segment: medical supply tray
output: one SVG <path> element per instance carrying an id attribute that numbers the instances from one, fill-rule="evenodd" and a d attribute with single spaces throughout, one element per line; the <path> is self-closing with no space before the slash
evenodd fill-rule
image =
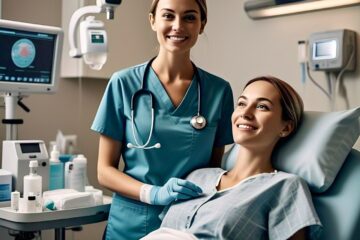
<path id="1" fill-rule="evenodd" d="M 47 210 L 42 212 L 36 213 L 22 213 L 16 212 L 9 207 L 0 207 L 0 225 L 7 228 L 22 231 L 30 231 L 47 229 L 67 227 L 80 225 L 99 222 L 107 219 L 109 212 L 112 198 L 108 196 L 103 196 L 103 204 L 91 207 L 78 208 L 74 209 L 62 210 L 57 210 L 53 211 Z"/>

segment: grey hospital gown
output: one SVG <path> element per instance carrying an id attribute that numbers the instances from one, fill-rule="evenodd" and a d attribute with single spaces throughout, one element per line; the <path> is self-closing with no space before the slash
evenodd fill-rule
<path id="1" fill-rule="evenodd" d="M 319 235 L 321 228 L 321 224 L 313 206 L 310 193 L 306 184 L 302 179 L 292 174 L 282 172 L 272 173 L 263 173 L 245 179 L 233 187 L 222 191 L 217 192 L 216 187 L 220 178 L 225 171 L 218 168 L 209 168 L 194 171 L 186 178 L 200 186 L 205 194 L 198 198 L 187 201 L 181 201 L 177 202 L 170 207 L 163 220 L 161 227 L 166 227 L 185 231 L 193 234 L 200 239 L 239 239 L 243 240 L 248 239 L 287 239 L 299 230 L 305 227 L 309 226 L 309 238 L 314 239 Z"/>

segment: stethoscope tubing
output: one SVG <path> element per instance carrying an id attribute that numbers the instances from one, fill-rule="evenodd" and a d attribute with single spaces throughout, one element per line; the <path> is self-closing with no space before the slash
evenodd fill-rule
<path id="1" fill-rule="evenodd" d="M 131 98 L 130 108 L 131 110 L 131 118 L 132 132 L 134 139 L 136 145 L 129 143 L 127 145 L 128 148 L 145 149 L 159 148 L 161 147 L 160 143 L 157 143 L 152 146 L 148 146 L 151 140 L 153 132 L 154 126 L 154 103 L 155 101 L 153 93 L 149 90 L 145 89 L 144 85 L 145 79 L 148 73 L 150 68 L 153 61 L 156 57 L 154 57 L 146 64 L 141 84 L 141 88 L 134 93 Z M 136 136 L 135 127 L 135 119 L 134 115 L 135 109 L 135 100 L 144 94 L 150 95 L 151 118 L 151 125 L 149 135 L 145 144 L 141 145 L 138 140 Z M 198 108 L 197 115 L 194 116 L 190 122 L 194 129 L 200 130 L 204 128 L 206 124 L 206 120 L 201 114 L 201 93 L 200 78 L 197 67 L 192 63 L 197 81 L 198 85 Z M 201 118 L 204 122 L 205 121 L 204 125 L 199 127 L 196 123 L 197 118 Z"/>

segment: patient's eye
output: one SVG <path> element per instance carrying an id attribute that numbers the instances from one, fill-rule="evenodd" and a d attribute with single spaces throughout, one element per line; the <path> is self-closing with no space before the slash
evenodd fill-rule
<path id="1" fill-rule="evenodd" d="M 237 106 L 242 107 L 246 106 L 246 102 L 242 101 L 238 101 Z"/>
<path id="2" fill-rule="evenodd" d="M 264 104 L 259 104 L 258 103 L 257 108 L 261 110 L 266 110 L 267 111 L 271 109 L 266 105 Z"/>

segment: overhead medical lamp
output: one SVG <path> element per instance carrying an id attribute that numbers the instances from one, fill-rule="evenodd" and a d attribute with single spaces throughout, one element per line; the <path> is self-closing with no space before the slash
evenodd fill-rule
<path id="1" fill-rule="evenodd" d="M 358 5 L 360 4 L 360 0 L 247 0 L 244 4 L 244 9 L 248 16 L 253 19 L 260 19 L 272 17 L 312 11 L 314 11 L 322 9 L 326 9 Z"/>
<path id="2" fill-rule="evenodd" d="M 89 16 L 80 23 L 80 48 L 77 47 L 77 39 L 76 32 L 79 21 L 84 16 L 88 14 L 93 14 L 106 13 L 107 19 L 111 20 L 114 19 L 114 8 L 121 4 L 122 0 L 97 0 L 95 5 L 82 7 L 75 11 L 71 17 L 69 27 L 69 42 L 70 48 L 69 55 L 74 58 L 79 58 L 83 57 L 85 63 L 95 70 L 100 70 L 106 61 L 107 59 L 107 35 L 102 21 L 96 20 L 94 16 Z"/>

